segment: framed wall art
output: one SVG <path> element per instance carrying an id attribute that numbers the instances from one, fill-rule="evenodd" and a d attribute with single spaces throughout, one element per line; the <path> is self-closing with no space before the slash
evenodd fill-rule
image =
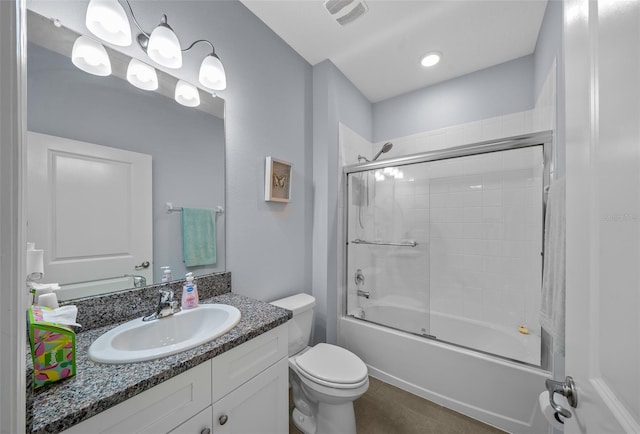
<path id="1" fill-rule="evenodd" d="M 268 156 L 266 157 L 265 178 L 265 201 L 285 202 L 289 202 L 291 197 L 291 187 L 292 167 L 291 163 Z"/>

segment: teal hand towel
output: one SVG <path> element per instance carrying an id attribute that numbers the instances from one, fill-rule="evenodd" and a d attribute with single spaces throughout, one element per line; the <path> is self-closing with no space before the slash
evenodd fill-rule
<path id="1" fill-rule="evenodd" d="M 215 210 L 211 209 L 195 208 L 182 208 L 182 244 L 183 258 L 184 262 L 187 267 L 194 266 L 215 264 L 217 260 L 216 253 L 216 232 L 215 219 L 216 215 Z"/>

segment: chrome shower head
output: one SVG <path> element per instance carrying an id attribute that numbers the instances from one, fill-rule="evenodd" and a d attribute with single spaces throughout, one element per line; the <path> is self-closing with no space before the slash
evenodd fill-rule
<path id="1" fill-rule="evenodd" d="M 374 157 L 371 161 L 376 161 L 382 153 L 387 153 L 393 146 L 394 145 L 390 142 L 386 142 Z"/>

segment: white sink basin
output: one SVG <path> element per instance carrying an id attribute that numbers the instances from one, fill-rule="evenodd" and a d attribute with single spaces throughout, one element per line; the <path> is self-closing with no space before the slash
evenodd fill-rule
<path id="1" fill-rule="evenodd" d="M 221 336 L 233 328 L 240 321 L 240 311 L 232 306 L 221 304 L 202 304 L 195 308 L 181 311 L 170 316 L 145 322 L 140 318 L 125 323 L 107 332 L 94 341 L 89 350 L 89 358 L 96 362 L 115 364 L 145 361 L 167 356 L 190 349 Z"/>

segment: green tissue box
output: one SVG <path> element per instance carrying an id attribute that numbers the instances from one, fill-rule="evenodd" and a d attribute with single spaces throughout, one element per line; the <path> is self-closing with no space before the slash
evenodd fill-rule
<path id="1" fill-rule="evenodd" d="M 76 372 L 76 344 L 75 333 L 70 326 L 44 321 L 43 313 L 51 308 L 40 306 L 31 306 L 27 312 L 28 320 L 28 328 L 34 372 L 34 388 L 38 388 L 57 381 L 74 376 Z"/>

